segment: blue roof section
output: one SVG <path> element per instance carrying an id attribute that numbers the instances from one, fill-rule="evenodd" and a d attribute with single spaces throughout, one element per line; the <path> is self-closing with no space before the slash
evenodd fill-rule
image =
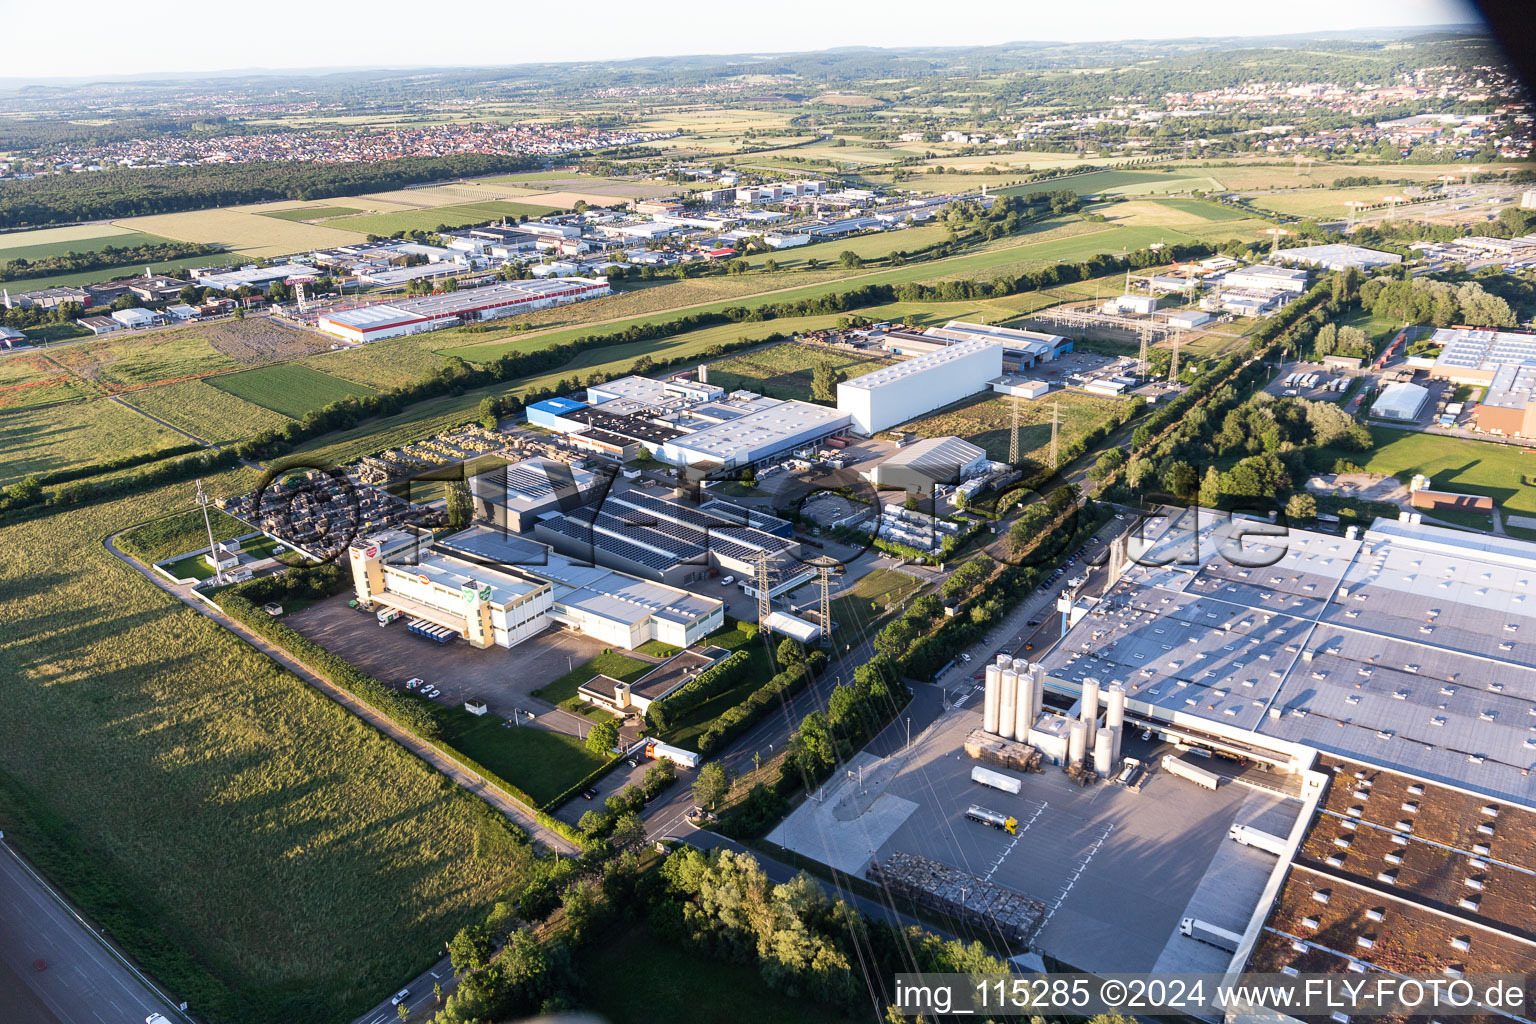
<path id="1" fill-rule="evenodd" d="M 533 404 L 527 408 L 556 415 L 561 415 L 587 408 L 586 403 L 563 397 L 556 397 Z"/>

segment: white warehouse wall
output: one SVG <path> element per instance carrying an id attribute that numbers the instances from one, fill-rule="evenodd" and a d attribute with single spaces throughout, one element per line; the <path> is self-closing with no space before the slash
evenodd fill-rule
<path id="1" fill-rule="evenodd" d="M 959 343 L 841 383 L 837 387 L 837 408 L 851 416 L 853 429 L 867 436 L 900 424 L 988 388 L 989 381 L 1002 375 L 1003 344 L 987 341 Z"/>

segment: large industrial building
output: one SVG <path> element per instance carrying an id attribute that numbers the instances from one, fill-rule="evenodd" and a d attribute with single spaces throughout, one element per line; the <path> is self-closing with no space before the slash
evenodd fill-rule
<path id="1" fill-rule="evenodd" d="M 678 465 L 717 469 L 726 473 L 779 460 L 789 452 L 817 444 L 849 426 L 852 417 L 840 411 L 805 402 L 769 398 L 749 391 L 726 392 L 718 386 L 681 379 L 664 381 L 632 375 L 586 389 L 587 404 L 564 398 L 538 403 L 528 409 L 529 422 L 562 433 L 577 446 L 624 461 L 643 450 L 658 460 Z"/>
<path id="2" fill-rule="evenodd" d="M 959 342 L 840 383 L 837 387 L 837 411 L 850 417 L 855 430 L 866 435 L 890 428 L 986 389 L 989 381 L 1002 375 L 1004 346 L 992 338 L 976 338 Z"/>
<path id="3" fill-rule="evenodd" d="M 1268 265 L 1257 265 L 1228 271 L 1222 278 L 1223 288 L 1271 290 L 1300 294 L 1306 290 L 1308 274 L 1306 270 Z"/>
<path id="4" fill-rule="evenodd" d="M 1402 262 L 1401 255 L 1347 244 L 1325 244 L 1278 250 L 1271 258 L 1275 262 L 1300 264 L 1332 271 L 1342 271 L 1350 269 L 1366 271 Z"/>
<path id="5" fill-rule="evenodd" d="M 357 540 L 349 549 L 356 597 L 364 607 L 398 610 L 403 616 L 444 627 L 477 647 L 511 647 L 557 624 L 629 650 L 651 639 L 685 648 L 724 625 L 724 603 L 602 567 L 575 563 L 539 544 L 484 524 L 434 542 L 430 536 L 394 531 Z"/>
<path id="6" fill-rule="evenodd" d="M 1399 521 L 1378 520 L 1361 536 L 1342 537 L 1269 525 L 1204 510 L 1184 510 L 1115 564 L 1102 598 L 1080 598 L 1064 615 L 1073 623 L 1041 661 L 1047 690 L 1075 697 L 1089 678 L 1127 688 L 1127 714 L 1165 731 L 1292 773 L 1320 750 L 1430 782 L 1536 806 L 1536 649 L 1528 640 L 1536 628 L 1536 608 L 1529 601 L 1536 578 L 1536 544 Z"/>
<path id="7" fill-rule="evenodd" d="M 608 481 L 587 470 L 549 459 L 531 459 L 523 462 L 498 467 L 471 477 L 468 485 L 474 500 L 477 517 L 503 528 L 521 533 L 531 530 L 538 518 L 575 509 L 599 498 Z"/>
<path id="8" fill-rule="evenodd" d="M 1003 367 L 1016 370 L 1028 369 L 1039 363 L 1052 360 L 1073 350 L 1073 342 L 1066 337 L 1043 332 L 958 321 L 951 321 L 943 327 L 929 329 L 921 333 L 903 329 L 887 330 L 880 337 L 882 347 L 893 355 L 916 356 L 942 351 L 960 342 L 979 340 L 989 340 L 1003 345 Z"/>
<path id="9" fill-rule="evenodd" d="M 318 329 L 353 342 L 362 343 L 510 316 L 611 294 L 608 282 L 601 278 L 566 277 L 555 280 L 509 281 L 429 297 L 368 306 L 324 314 L 317 319 Z"/>
<path id="10" fill-rule="evenodd" d="M 987 471 L 991 464 L 984 449 L 958 437 L 939 437 L 920 440 L 909 444 L 864 471 L 864 475 L 878 487 L 892 487 L 925 494 L 930 493 L 936 484 L 948 485 L 962 482 Z"/>
<path id="11" fill-rule="evenodd" d="M 229 270 L 225 268 L 211 268 L 193 271 L 193 277 L 198 285 L 220 291 L 233 292 L 244 286 L 263 291 L 275 283 L 291 277 L 317 276 L 322 272 L 313 266 L 298 264 L 287 264 L 267 267 L 248 266 L 237 270 Z"/>
<path id="12" fill-rule="evenodd" d="M 759 514 L 755 517 L 734 514 L 724 506 L 700 506 L 654 495 L 642 488 L 616 489 L 589 506 L 540 520 L 534 527 L 534 537 L 570 558 L 615 569 L 647 579 L 680 586 L 706 578 L 713 572 L 751 576 L 757 572 L 760 555 L 767 554 L 773 572 L 786 571 L 794 578 L 810 572 L 796 557 L 798 546 L 781 520 Z"/>
<path id="13" fill-rule="evenodd" d="M 1430 370 L 1431 377 L 1486 388 L 1483 398 L 1473 407 L 1471 425 L 1477 430 L 1498 435 L 1516 437 L 1536 437 L 1536 334 L 1461 327 L 1438 329 L 1431 338 L 1441 349 Z"/>

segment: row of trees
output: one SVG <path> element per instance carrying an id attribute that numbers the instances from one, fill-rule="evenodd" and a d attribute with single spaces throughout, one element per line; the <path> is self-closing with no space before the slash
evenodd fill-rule
<path id="1" fill-rule="evenodd" d="M 409 157 L 373 162 L 319 164 L 279 161 L 152 168 L 123 168 L 86 173 L 41 176 L 0 182 L 0 228 L 10 229 L 149 215 L 279 200 L 315 200 L 387 190 L 433 181 L 518 171 L 536 167 L 540 161 L 533 157 L 474 154 L 462 154 L 440 157 Z"/>

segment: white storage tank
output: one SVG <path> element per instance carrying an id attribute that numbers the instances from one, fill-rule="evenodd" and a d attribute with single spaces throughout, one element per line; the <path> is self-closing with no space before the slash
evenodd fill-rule
<path id="1" fill-rule="evenodd" d="M 986 666 L 983 710 L 984 714 L 984 731 L 990 734 L 997 734 L 999 719 L 999 692 L 1002 670 L 997 664 Z"/>
<path id="2" fill-rule="evenodd" d="M 1087 742 L 1091 745 L 1094 741 L 1097 730 L 1097 722 L 1100 706 L 1100 683 L 1098 679 L 1091 677 L 1085 677 L 1083 684 L 1080 706 L 1080 718 L 1087 730 L 1086 737 Z"/>
<path id="3" fill-rule="evenodd" d="M 1068 765 L 1083 761 L 1087 755 L 1087 731 L 1083 721 L 1079 720 L 1070 723 L 1068 738 Z"/>
<path id="4" fill-rule="evenodd" d="M 1107 691 L 1107 701 L 1105 717 L 1105 727 L 1111 729 L 1123 728 L 1124 723 L 1126 699 L 1126 692 L 1123 686 L 1116 684 L 1110 686 Z"/>
<path id="5" fill-rule="evenodd" d="M 1093 765 L 1095 773 L 1102 777 L 1108 777 L 1114 769 L 1114 761 L 1113 750 L 1114 738 L 1112 730 L 1106 728 L 1099 731 L 1094 744 L 1093 755 Z"/>
<path id="6" fill-rule="evenodd" d="M 1017 675 L 1011 668 L 1001 671 L 1000 678 L 999 719 L 996 734 L 1005 739 L 1014 739 L 1017 690 Z"/>

